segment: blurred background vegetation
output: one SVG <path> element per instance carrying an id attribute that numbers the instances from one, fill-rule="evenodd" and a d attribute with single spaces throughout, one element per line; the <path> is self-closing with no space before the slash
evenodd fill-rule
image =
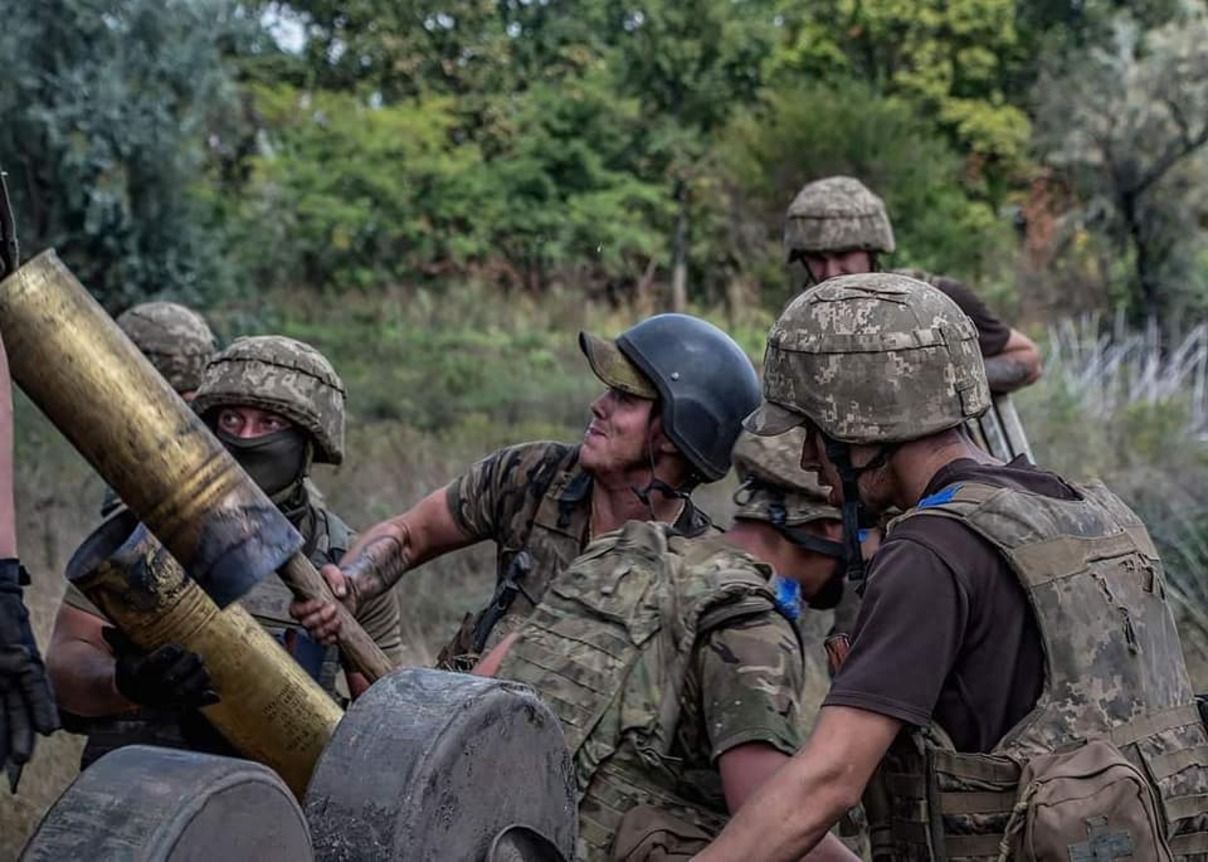
<path id="1" fill-rule="evenodd" d="M 1073 478 L 1101 477 L 1139 509 L 1162 548 L 1199 690 L 1208 689 L 1208 24 L 1203 2 L 1083 0 L 334 0 L 259 3 L 212 0 L 0 0 L 0 165 L 7 170 L 25 254 L 53 246 L 113 314 L 147 297 L 180 300 L 203 310 L 222 336 L 281 331 L 321 347 L 349 383 L 350 457 L 342 469 L 315 476 L 334 509 L 359 526 L 399 511 L 498 445 L 528 438 L 577 438 L 596 387 L 574 345 L 579 327 L 612 334 L 650 311 L 687 308 L 723 324 L 757 359 L 769 321 L 800 284 L 780 253 L 781 216 L 803 182 L 833 173 L 854 173 L 885 198 L 899 238 L 890 266 L 917 266 L 962 278 L 1045 347 L 1046 377 L 1016 397 L 1039 460 Z M 48 633 L 68 555 L 94 523 L 101 483 L 26 401 L 18 399 L 18 491 L 22 552 L 36 572 L 39 636 Z M 493 554 L 479 547 L 409 574 L 399 594 L 412 661 L 426 663 L 462 615 L 490 590 Z M 0 790 L 0 859 L 11 857 L 40 810 L 73 775 L 76 742 L 62 734 L 43 748 L 17 799 Z M 703 489 L 707 507 L 725 521 L 729 484 Z"/>

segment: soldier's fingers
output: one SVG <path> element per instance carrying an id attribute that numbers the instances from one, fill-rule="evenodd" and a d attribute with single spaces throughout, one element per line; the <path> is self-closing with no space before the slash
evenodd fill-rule
<path id="1" fill-rule="evenodd" d="M 43 735 L 49 735 L 60 728 L 59 716 L 52 689 L 41 663 L 32 666 L 21 678 L 21 685 L 35 731 Z"/>
<path id="2" fill-rule="evenodd" d="M 27 762 L 32 754 L 34 743 L 34 732 L 22 694 L 18 688 L 10 688 L 4 692 L 5 708 L 9 724 L 9 748 L 8 757 L 13 763 L 22 764 Z"/>
<path id="3" fill-rule="evenodd" d="M 318 634 L 320 629 L 326 629 L 331 623 L 336 622 L 338 631 L 337 610 L 333 603 L 324 602 L 311 607 L 301 616 L 299 621 L 313 634 Z"/>
<path id="4" fill-rule="evenodd" d="M 333 593 L 336 597 L 342 599 L 347 596 L 347 586 L 345 576 L 337 566 L 332 564 L 327 564 L 321 567 L 321 573 L 327 582 Z"/>
<path id="5" fill-rule="evenodd" d="M 296 621 L 303 622 L 307 618 L 313 615 L 323 607 L 329 603 L 320 599 L 314 599 L 310 600 L 295 600 L 290 604 L 289 609 L 290 614 Z"/>

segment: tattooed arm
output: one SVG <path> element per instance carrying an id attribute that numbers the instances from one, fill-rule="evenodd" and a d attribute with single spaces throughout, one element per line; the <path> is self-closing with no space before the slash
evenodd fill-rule
<path id="1" fill-rule="evenodd" d="M 472 543 L 476 539 L 466 534 L 454 519 L 447 504 L 445 490 L 441 489 L 430 494 L 405 513 L 376 525 L 360 535 L 338 565 L 325 565 L 321 571 L 337 597 L 341 599 L 354 615 L 362 604 L 392 588 L 407 570 L 439 555 Z M 322 600 L 294 601 L 289 612 L 319 641 L 332 644 L 340 631 L 334 605 Z"/>
<path id="2" fill-rule="evenodd" d="M 1035 343 L 1017 330 L 1011 329 L 1009 337 L 1002 351 L 992 356 L 985 357 L 984 364 L 990 388 L 994 393 L 1004 393 L 1013 391 L 1036 382 L 1041 377 L 1042 369 L 1040 353 Z"/>

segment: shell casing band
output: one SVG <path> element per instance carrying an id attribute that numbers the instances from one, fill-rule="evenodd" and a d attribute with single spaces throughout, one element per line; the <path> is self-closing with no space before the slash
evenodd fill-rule
<path id="1" fill-rule="evenodd" d="M 319 756 L 343 714 L 340 708 L 301 668 L 241 605 L 234 603 L 221 610 L 186 574 L 179 564 L 130 512 L 122 512 L 102 524 L 75 553 L 67 568 L 68 578 L 141 648 L 151 650 L 172 642 L 200 655 L 222 700 L 202 710 L 207 719 L 242 753 L 276 770 L 300 800 Z"/>

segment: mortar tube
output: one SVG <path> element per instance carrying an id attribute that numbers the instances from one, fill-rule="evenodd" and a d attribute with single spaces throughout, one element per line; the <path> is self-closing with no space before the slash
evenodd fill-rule
<path id="1" fill-rule="evenodd" d="M 104 614 L 140 648 L 150 651 L 172 642 L 201 655 L 221 702 L 201 709 L 202 714 L 241 753 L 274 769 L 301 800 L 317 759 L 343 715 L 342 710 L 241 605 L 234 603 L 221 610 L 187 575 L 182 567 L 128 510 L 112 516 L 86 539 L 67 565 L 67 578 L 90 598 Z"/>

